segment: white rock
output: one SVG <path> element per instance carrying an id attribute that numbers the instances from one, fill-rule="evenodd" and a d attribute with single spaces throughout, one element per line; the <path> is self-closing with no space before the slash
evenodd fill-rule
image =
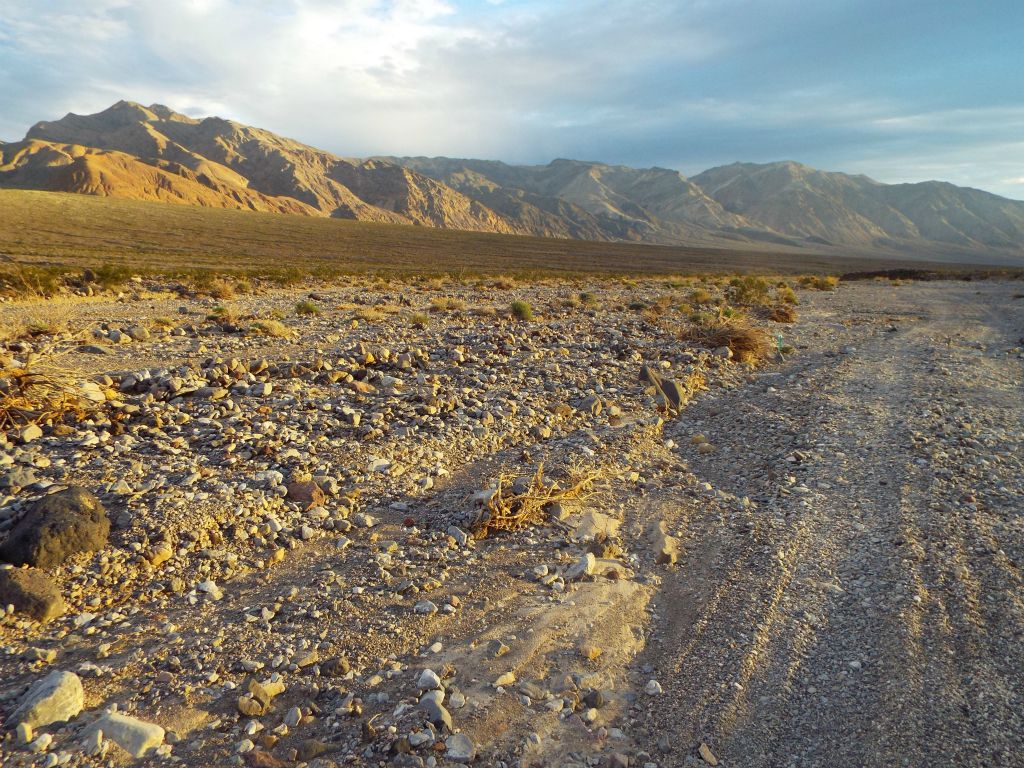
<path id="1" fill-rule="evenodd" d="M 84 691 L 79 677 L 74 673 L 62 671 L 54 671 L 30 687 L 8 719 L 9 724 L 25 723 L 33 729 L 48 725 L 52 723 L 70 720 L 80 713 L 84 705 Z"/>
<path id="2" fill-rule="evenodd" d="M 653 696 L 662 694 L 663 690 L 661 684 L 656 680 L 652 679 L 648 681 L 645 687 L 645 693 Z"/>
<path id="3" fill-rule="evenodd" d="M 449 735 L 445 741 L 446 750 L 445 755 L 446 759 L 458 762 L 470 762 L 475 758 L 476 754 L 475 745 L 471 739 L 463 733 Z"/>
<path id="4" fill-rule="evenodd" d="M 417 685 L 421 690 L 433 690 L 441 688 L 441 679 L 432 669 L 424 669 L 418 678 Z"/>
<path id="5" fill-rule="evenodd" d="M 102 731 L 105 737 L 109 738 L 134 757 L 138 758 L 157 748 L 163 743 L 165 732 L 161 726 L 118 713 L 108 713 L 98 720 L 95 725 Z"/>
<path id="6" fill-rule="evenodd" d="M 573 581 L 594 573 L 596 566 L 596 556 L 589 552 L 566 570 L 564 578 L 568 581 Z"/>

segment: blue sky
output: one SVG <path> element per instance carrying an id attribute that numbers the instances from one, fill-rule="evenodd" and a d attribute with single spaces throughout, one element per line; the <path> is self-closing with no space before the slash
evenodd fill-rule
<path id="1" fill-rule="evenodd" d="M 888 183 L 939 178 L 1024 200 L 1024 2 L 1004 0 L 678 0 L 674 2 L 599 0 L 247 0 L 0 0 L 0 139 L 17 140 L 35 121 L 100 110 L 119 99 L 162 103 L 195 116 L 214 114 L 267 128 L 343 155 L 400 154 L 470 156 L 534 163 L 565 157 L 677 168 L 688 174 L 731 161 L 797 160 L 823 169 L 862 173 Z"/>

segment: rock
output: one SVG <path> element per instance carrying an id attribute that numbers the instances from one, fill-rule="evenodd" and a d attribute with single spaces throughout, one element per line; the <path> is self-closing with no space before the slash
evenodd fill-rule
<path id="1" fill-rule="evenodd" d="M 588 552 L 575 563 L 566 570 L 564 578 L 568 581 L 574 581 L 593 574 L 596 567 L 596 559 L 593 553 Z"/>
<path id="2" fill-rule="evenodd" d="M 418 678 L 417 685 L 420 689 L 426 691 L 440 689 L 442 686 L 440 677 L 431 669 L 424 669 Z"/>
<path id="3" fill-rule="evenodd" d="M 430 723 L 439 728 L 444 728 L 451 732 L 452 724 L 451 716 L 447 709 L 434 698 L 425 698 L 419 702 L 419 707 L 425 712 Z"/>
<path id="4" fill-rule="evenodd" d="M 329 750 L 329 745 L 315 739 L 307 739 L 300 743 L 296 750 L 296 758 L 302 762 L 307 762 L 325 753 Z"/>
<path id="5" fill-rule="evenodd" d="M 465 547 L 470 540 L 470 536 L 464 531 L 456 526 L 452 525 L 447 528 L 447 534 L 453 538 L 454 538 L 459 547 Z"/>
<path id="6" fill-rule="evenodd" d="M 706 743 L 702 742 L 699 746 L 698 751 L 702 759 L 711 766 L 718 766 L 718 760 Z"/>
<path id="7" fill-rule="evenodd" d="M 107 544 L 111 524 L 103 505 L 90 491 L 78 486 L 73 486 L 40 499 L 12 530 L 8 538 L 0 548 L 0 559 L 19 565 L 26 564 L 45 569 L 54 568 L 76 553 L 97 551 Z"/>
<path id="8" fill-rule="evenodd" d="M 39 622 L 45 623 L 65 613 L 65 603 L 56 585 L 45 572 L 32 568 L 28 569 L 8 569 L 0 570 L 0 606 L 13 605 L 16 612 L 25 614 Z"/>
<path id="9" fill-rule="evenodd" d="M 326 499 L 326 495 L 320 487 L 313 481 L 303 481 L 301 482 L 292 482 L 287 485 L 287 498 L 300 504 L 306 510 L 322 505 Z"/>
<path id="10" fill-rule="evenodd" d="M 663 691 L 662 687 L 657 680 L 653 679 L 649 680 L 644 689 L 646 694 L 653 696 L 660 695 Z"/>
<path id="11" fill-rule="evenodd" d="M 590 661 L 596 661 L 603 653 L 603 649 L 598 646 L 590 644 L 585 644 L 580 647 L 579 650 L 582 657 Z"/>
<path id="12" fill-rule="evenodd" d="M 37 424 L 29 424 L 20 431 L 19 435 L 21 442 L 28 443 L 41 438 L 43 434 L 42 430 Z"/>
<path id="13" fill-rule="evenodd" d="M 437 613 L 438 609 L 437 605 L 431 601 L 427 600 L 423 600 L 416 603 L 414 607 L 414 613 L 421 615 L 432 615 Z"/>
<path id="14" fill-rule="evenodd" d="M 297 707 L 293 707 L 288 710 L 283 719 L 283 723 L 290 728 L 298 726 L 302 719 L 302 711 Z"/>
<path id="15" fill-rule="evenodd" d="M 573 526 L 572 539 L 580 542 L 603 541 L 617 535 L 621 524 L 619 520 L 605 514 L 590 510 L 570 517 L 568 522 Z"/>
<path id="16" fill-rule="evenodd" d="M 494 639 L 487 642 L 486 651 L 489 656 L 493 658 L 497 658 L 509 652 L 510 648 L 500 640 Z"/>
<path id="17" fill-rule="evenodd" d="M 139 325 L 129 327 L 125 330 L 125 334 L 134 341 L 148 341 L 151 337 L 151 333 L 147 327 Z"/>
<path id="18" fill-rule="evenodd" d="M 516 677 L 514 673 L 510 671 L 503 674 L 496 679 L 494 683 L 494 687 L 504 687 L 512 685 L 516 682 Z"/>
<path id="19" fill-rule="evenodd" d="M 102 731 L 105 737 L 109 738 L 134 757 L 140 758 L 163 743 L 165 732 L 161 726 L 119 713 L 108 713 L 95 722 L 94 727 Z"/>
<path id="20" fill-rule="evenodd" d="M 660 521 L 655 533 L 653 546 L 656 562 L 659 564 L 674 564 L 678 561 L 679 551 L 678 539 L 667 534 L 667 525 L 665 521 Z"/>
<path id="21" fill-rule="evenodd" d="M 84 706 L 84 691 L 79 677 L 74 673 L 63 671 L 54 671 L 34 683 L 24 695 L 8 718 L 8 724 L 12 726 L 23 723 L 34 729 L 54 723 L 67 721 L 77 716 Z"/>
<path id="22" fill-rule="evenodd" d="M 476 750 L 475 745 L 471 739 L 463 733 L 449 735 L 445 741 L 446 752 L 445 757 L 449 760 L 466 763 L 472 761 L 476 755 Z"/>

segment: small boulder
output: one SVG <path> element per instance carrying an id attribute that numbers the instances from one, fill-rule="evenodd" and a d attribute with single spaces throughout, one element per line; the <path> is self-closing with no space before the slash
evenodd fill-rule
<path id="1" fill-rule="evenodd" d="M 139 758 L 144 756 L 152 750 L 160 746 L 164 742 L 165 731 L 161 726 L 115 712 L 106 714 L 97 721 L 94 726 L 103 732 L 104 736 L 110 739 L 134 757 Z"/>
<path id="2" fill-rule="evenodd" d="M 574 581 L 593 574 L 596 567 L 596 559 L 593 553 L 589 552 L 566 570 L 565 575 L 566 581 Z"/>
<path id="3" fill-rule="evenodd" d="M 7 723 L 11 728 L 23 723 L 35 730 L 53 723 L 68 721 L 75 717 L 82 711 L 84 704 L 84 692 L 79 676 L 70 672 L 55 670 L 32 685 L 24 695 L 8 718 Z"/>
<path id="4" fill-rule="evenodd" d="M 18 523 L 0 548 L 0 559 L 18 565 L 25 564 L 40 568 L 50 569 L 60 565 L 75 553 L 97 551 L 107 544 L 111 524 L 103 505 L 93 493 L 79 486 L 72 486 L 64 490 L 44 497 Z"/>
<path id="5" fill-rule="evenodd" d="M 472 761 L 476 755 L 476 747 L 472 740 L 464 733 L 459 733 L 448 736 L 445 741 L 446 752 L 445 757 L 449 760 L 462 763 L 466 763 Z"/>
<path id="6" fill-rule="evenodd" d="M 667 525 L 665 521 L 660 521 L 655 532 L 653 548 L 657 564 L 674 564 L 678 561 L 679 553 L 678 539 L 668 534 Z"/>
<path id="7" fill-rule="evenodd" d="M 44 624 L 62 615 L 65 611 L 65 604 L 57 586 L 45 572 L 34 568 L 26 569 L 8 569 L 0 570 L 0 606 L 13 605 L 16 612 L 22 613 Z"/>
<path id="8" fill-rule="evenodd" d="M 314 482 L 310 481 L 300 481 L 287 484 L 287 498 L 298 503 L 308 510 L 314 507 L 320 506 L 326 501 L 326 496 L 322 489 Z"/>

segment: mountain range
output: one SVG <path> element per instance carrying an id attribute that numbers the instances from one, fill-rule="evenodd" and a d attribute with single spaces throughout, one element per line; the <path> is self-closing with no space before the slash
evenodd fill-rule
<path id="1" fill-rule="evenodd" d="M 70 192 L 195 205 L 504 233 L 605 241 L 633 241 L 659 244 L 754 245 L 773 248 L 913 253 L 935 256 L 973 256 L 1015 261 L 1024 258 L 1024 203 L 947 183 L 882 184 L 864 176 L 822 171 L 794 162 L 740 163 L 713 168 L 690 178 L 664 167 L 642 169 L 563 159 L 539 166 L 517 166 L 495 161 L 415 157 L 344 158 L 261 129 L 216 117 L 194 119 L 163 106 L 121 101 L 102 112 L 35 124 L 20 142 L 0 143 L 0 187 Z"/>

